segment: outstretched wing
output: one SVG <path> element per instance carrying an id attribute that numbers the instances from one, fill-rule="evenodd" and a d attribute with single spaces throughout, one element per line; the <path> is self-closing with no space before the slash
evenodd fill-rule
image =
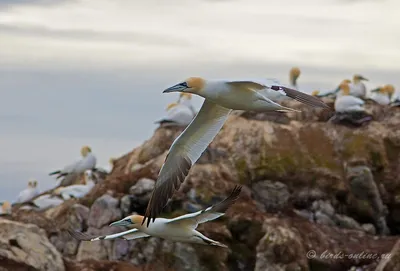
<path id="1" fill-rule="evenodd" d="M 81 241 L 89 241 L 106 240 L 111 239 L 122 238 L 126 240 L 138 239 L 139 238 L 148 237 L 149 235 L 140 231 L 136 229 L 133 229 L 114 234 L 99 236 L 94 236 L 74 230 L 68 230 L 69 234 L 74 238 Z"/>
<path id="2" fill-rule="evenodd" d="M 227 210 L 238 198 L 240 194 L 242 186 L 237 185 L 228 197 L 219 203 L 205 209 L 197 212 L 184 215 L 171 220 L 167 223 L 175 223 L 184 224 L 193 228 L 197 228 L 198 224 L 213 220 L 218 218 L 223 215 Z"/>
<path id="3" fill-rule="evenodd" d="M 198 159 L 221 129 L 227 118 L 231 110 L 223 107 L 209 100 L 205 100 L 199 112 L 189 125 L 178 138 L 176 138 L 169 151 L 164 164 L 161 169 L 154 189 L 146 210 L 142 224 L 147 220 L 147 227 L 150 223 L 150 219 L 154 222 L 155 218 L 159 215 L 175 191 L 178 190 L 181 184 L 185 179 L 191 167 Z"/>

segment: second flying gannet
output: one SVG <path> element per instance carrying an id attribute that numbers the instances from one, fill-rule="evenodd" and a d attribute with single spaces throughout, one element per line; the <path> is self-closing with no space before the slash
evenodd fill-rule
<path id="1" fill-rule="evenodd" d="M 72 164 L 65 166 L 62 170 L 58 170 L 51 173 L 48 175 L 57 175 L 57 179 L 64 177 L 68 177 L 68 175 L 72 175 L 73 174 L 78 175 L 83 173 L 87 170 L 95 170 L 96 164 L 96 158 L 92 153 L 91 148 L 88 146 L 82 146 L 81 151 L 82 159 Z"/>
<path id="2" fill-rule="evenodd" d="M 205 100 L 199 112 L 189 125 L 175 140 L 170 148 L 165 161 L 161 169 L 153 192 L 146 210 L 144 222 L 148 218 L 147 225 L 159 215 L 169 199 L 185 179 L 191 167 L 198 159 L 221 129 L 232 109 L 241 110 L 263 112 L 279 111 L 284 112 L 296 111 L 296 110 L 279 105 L 263 95 L 265 89 L 282 91 L 289 97 L 314 106 L 328 108 L 330 108 L 319 99 L 310 95 L 272 83 L 272 85 L 270 80 L 259 81 L 251 80 L 232 81 L 226 80 L 207 80 L 197 77 L 192 77 L 183 82 L 164 90 L 164 93 L 177 92 L 193 93 L 203 97 Z"/>
<path id="3" fill-rule="evenodd" d="M 199 224 L 214 220 L 224 215 L 227 210 L 238 198 L 241 190 L 241 186 L 236 186 L 231 193 L 229 197 L 217 204 L 200 211 L 180 216 L 172 219 L 160 218 L 156 218 L 155 222 L 150 224 L 148 227 L 146 225 L 142 225 L 143 216 L 137 215 L 132 215 L 110 224 L 110 226 L 127 226 L 133 228 L 129 230 L 114 234 L 95 237 L 78 231 L 69 231 L 72 236 L 77 239 L 83 241 L 92 241 L 122 238 L 126 240 L 130 240 L 152 236 L 179 242 L 193 243 L 197 244 L 217 246 L 227 248 L 226 245 L 211 239 L 205 236 L 196 230 Z"/>

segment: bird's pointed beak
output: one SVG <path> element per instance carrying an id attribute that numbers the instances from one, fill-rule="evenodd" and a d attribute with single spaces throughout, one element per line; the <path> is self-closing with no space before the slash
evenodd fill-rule
<path id="1" fill-rule="evenodd" d="M 131 224 L 132 223 L 130 223 L 127 221 L 123 219 L 118 221 L 117 221 L 110 224 L 109 226 L 127 226 Z"/>
<path id="2" fill-rule="evenodd" d="M 375 88 L 377 89 L 372 89 L 371 92 L 379 92 L 380 90 L 380 88 Z"/>
<path id="3" fill-rule="evenodd" d="M 367 78 L 361 76 L 360 79 L 360 80 L 369 81 Z"/>
<path id="4" fill-rule="evenodd" d="M 184 92 L 184 90 L 188 88 L 188 86 L 186 82 L 182 82 L 184 83 L 180 83 L 168 88 L 163 91 L 163 93 L 180 92 Z"/>

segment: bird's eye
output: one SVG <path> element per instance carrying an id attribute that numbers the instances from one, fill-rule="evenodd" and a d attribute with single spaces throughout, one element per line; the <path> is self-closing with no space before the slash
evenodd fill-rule
<path id="1" fill-rule="evenodd" d="M 181 86 L 188 88 L 189 88 L 186 82 L 182 82 L 184 83 L 181 83 Z"/>

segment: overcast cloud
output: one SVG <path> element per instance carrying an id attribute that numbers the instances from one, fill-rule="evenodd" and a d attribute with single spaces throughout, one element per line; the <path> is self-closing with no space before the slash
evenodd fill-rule
<path id="1" fill-rule="evenodd" d="M 343 79 L 359 72 L 370 79 L 369 88 L 388 82 L 400 87 L 400 37 L 399 2 L 395 0 L 378 1 L 294 0 L 269 1 L 257 0 L 214 1 L 180 0 L 161 1 L 157 0 L 137 1 L 107 0 L 42 0 L 32 1 L 0 0 L 0 178 L 1 184 L 0 199 L 14 200 L 29 178 L 37 178 L 41 189 L 46 189 L 54 185 L 54 181 L 47 173 L 79 158 L 79 148 L 87 143 L 98 156 L 99 164 L 105 166 L 110 157 L 116 157 L 130 150 L 151 136 L 156 127 L 153 122 L 162 117 L 166 105 L 178 97 L 173 94 L 161 94 L 163 89 L 189 76 L 197 75 L 216 78 L 237 77 L 273 77 L 287 83 L 289 70 L 294 64 L 303 70 L 299 82 L 303 90 L 330 89 Z M 202 100 L 196 97 L 195 103 L 198 108 Z"/>

